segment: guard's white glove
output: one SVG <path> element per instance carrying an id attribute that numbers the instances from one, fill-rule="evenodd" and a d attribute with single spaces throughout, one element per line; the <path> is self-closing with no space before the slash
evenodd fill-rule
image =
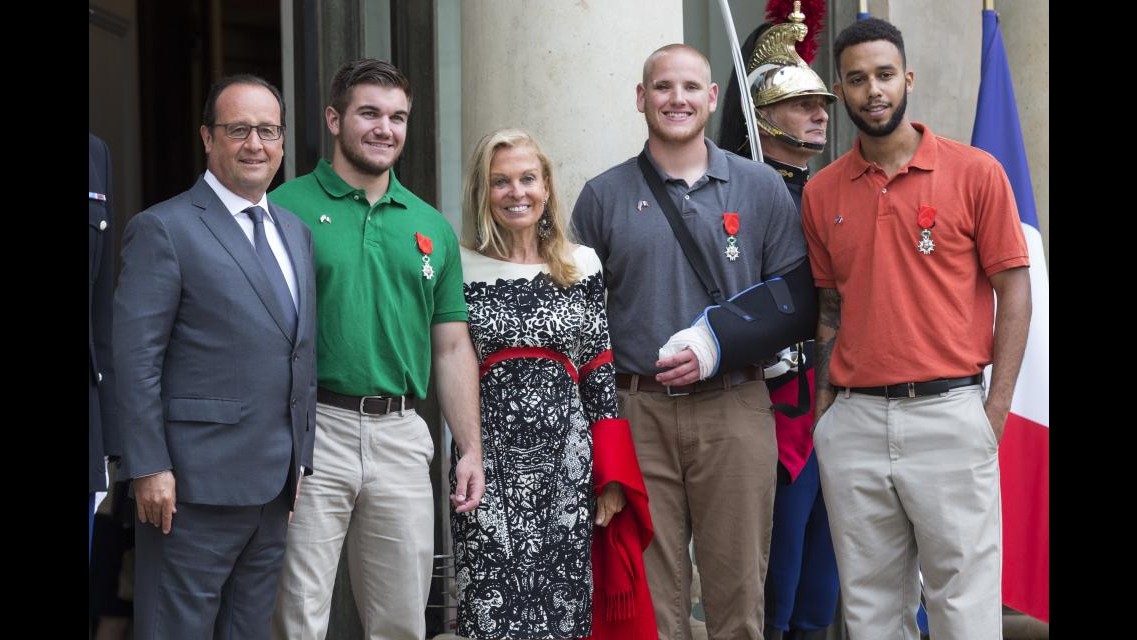
<path id="1" fill-rule="evenodd" d="M 767 380 L 773 379 L 797 368 L 799 359 L 804 363 L 804 355 L 799 355 L 799 352 L 792 348 L 788 347 L 777 353 L 779 361 L 765 368 L 763 377 Z"/>

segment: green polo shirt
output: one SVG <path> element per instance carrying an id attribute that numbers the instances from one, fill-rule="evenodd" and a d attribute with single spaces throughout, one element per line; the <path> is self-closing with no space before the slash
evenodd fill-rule
<path id="1" fill-rule="evenodd" d="M 411 395 L 423 399 L 429 382 L 431 358 L 430 327 L 435 323 L 467 320 L 458 241 L 448 221 L 437 210 L 400 185 L 392 169 L 388 191 L 374 206 L 369 206 L 365 192 L 346 183 L 323 158 L 313 172 L 284 183 L 268 195 L 273 202 L 292 211 L 311 228 L 314 242 L 318 306 L 318 380 L 321 387 L 346 395 Z M 429 261 L 431 277 L 424 274 L 424 255 L 416 241 L 416 232 L 433 240 Z"/>

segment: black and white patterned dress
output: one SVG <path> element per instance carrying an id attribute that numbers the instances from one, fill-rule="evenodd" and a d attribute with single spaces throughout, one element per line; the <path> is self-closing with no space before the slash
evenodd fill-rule
<path id="1" fill-rule="evenodd" d="M 463 248 L 462 257 L 470 331 L 481 366 L 481 407 L 486 493 L 475 512 L 451 515 L 458 597 L 458 634 L 470 638 L 579 638 L 591 635 L 592 595 L 590 548 L 595 500 L 592 484 L 592 422 L 617 416 L 617 407 L 600 261 L 591 248 L 579 247 L 572 254 L 581 279 L 568 288 L 557 287 L 540 265 L 524 265 L 495 260 Z"/>

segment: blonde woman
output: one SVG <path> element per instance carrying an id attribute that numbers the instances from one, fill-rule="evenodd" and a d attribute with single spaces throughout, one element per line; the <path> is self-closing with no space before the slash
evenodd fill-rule
<path id="1" fill-rule="evenodd" d="M 593 525 L 607 527 L 630 500 L 631 507 L 615 524 L 626 523 L 635 556 L 641 555 L 645 521 L 651 536 L 645 496 L 626 421 L 619 420 L 599 258 L 591 249 L 569 242 L 550 161 L 530 134 L 509 128 L 489 134 L 479 142 L 470 158 L 463 200 L 462 262 L 471 336 L 479 356 L 486 495 L 476 511 L 452 516 L 459 602 L 458 634 L 470 638 L 584 638 L 592 635 L 593 603 L 592 555 Z M 597 585 L 598 597 L 632 600 L 632 587 L 617 576 L 612 587 Z M 596 449 L 617 462 L 593 466 L 594 435 Z M 628 611 L 613 609 L 613 620 Z"/>

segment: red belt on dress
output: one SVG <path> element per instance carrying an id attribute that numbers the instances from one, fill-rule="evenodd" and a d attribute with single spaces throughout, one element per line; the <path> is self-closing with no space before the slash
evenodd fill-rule
<path id="1" fill-rule="evenodd" d="M 586 364 L 578 368 L 567 355 L 554 350 L 542 347 L 507 347 L 490 354 L 484 358 L 479 367 L 480 376 L 484 376 L 496 365 L 506 360 L 520 358 L 539 358 L 550 359 L 561 363 L 575 384 L 579 384 L 580 379 L 600 367 L 613 361 L 611 348 L 602 352 Z"/>

